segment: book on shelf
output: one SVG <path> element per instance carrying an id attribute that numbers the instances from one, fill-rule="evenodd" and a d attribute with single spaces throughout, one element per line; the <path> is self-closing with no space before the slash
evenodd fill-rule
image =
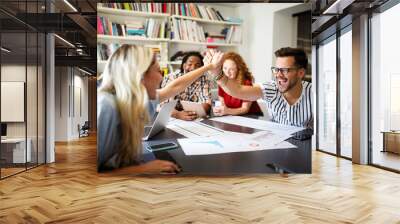
<path id="1" fill-rule="evenodd" d="M 105 17 L 99 17 L 98 15 L 97 20 L 97 33 L 100 34 L 109 35 L 120 36 L 124 36 L 125 33 L 125 29 L 124 25 L 113 23 Z"/>
<path id="2" fill-rule="evenodd" d="M 231 26 L 230 28 L 226 30 L 226 38 L 225 36 L 226 43 L 239 44 L 242 42 L 242 30 L 240 26 Z"/>
<path id="3" fill-rule="evenodd" d="M 240 18 L 232 17 L 226 17 L 226 21 L 229 22 L 237 23 L 241 23 L 244 21 Z"/>
<path id="4" fill-rule="evenodd" d="M 175 15 L 191 17 L 209 20 L 226 21 L 222 15 L 219 11 L 212 7 L 200 4 L 190 3 L 99 3 L 101 7 L 125 10 L 132 11 L 146 12 L 153 13 L 163 13 L 171 15 Z"/>
<path id="5" fill-rule="evenodd" d="M 225 38 L 225 36 L 223 35 L 209 35 L 206 39 L 207 42 L 210 43 L 226 43 Z"/>
<path id="6" fill-rule="evenodd" d="M 167 3 L 98 3 L 101 7 L 117 9 L 132 11 L 150 12 L 159 13 L 167 13 Z"/>
<path id="7" fill-rule="evenodd" d="M 221 31 L 221 34 L 205 34 L 203 27 L 199 25 L 196 21 L 174 18 L 172 19 L 171 36 L 172 40 L 181 40 L 197 42 L 218 43 L 223 43 L 240 44 L 241 42 L 242 30 L 240 26 L 233 25 L 228 28 L 228 27 Z"/>
<path id="8" fill-rule="evenodd" d="M 145 27 L 142 21 L 130 21 L 125 24 L 126 28 L 126 34 L 130 36 L 145 36 Z"/>
<path id="9" fill-rule="evenodd" d="M 182 40 L 198 42 L 205 42 L 205 36 L 204 32 L 203 27 L 199 25 L 196 21 L 179 19 L 174 18 L 172 23 L 171 38 L 175 40 Z"/>
<path id="10" fill-rule="evenodd" d="M 105 17 L 97 16 L 97 30 L 98 34 L 117 36 L 142 36 L 148 38 L 167 38 L 167 22 L 151 18 L 143 21 L 130 21 L 125 24 L 120 24 L 114 23 L 109 20 Z"/>

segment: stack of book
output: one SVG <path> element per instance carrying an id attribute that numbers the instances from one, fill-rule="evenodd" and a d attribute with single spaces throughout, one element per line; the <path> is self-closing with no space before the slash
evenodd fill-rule
<path id="1" fill-rule="evenodd" d="M 217 10 L 211 7 L 203 5 L 192 3 L 99 3 L 101 7 L 104 7 L 118 9 L 134 11 L 148 12 L 153 13 L 163 13 L 172 15 L 176 15 L 192 17 L 210 20 L 225 21 L 225 20 L 221 13 Z"/>
<path id="2" fill-rule="evenodd" d="M 184 40 L 198 42 L 205 42 L 205 36 L 204 31 L 202 26 L 198 25 L 196 21 L 179 19 L 173 19 L 172 30 L 171 34 L 171 38 L 177 40 Z"/>
<path id="3" fill-rule="evenodd" d="M 125 24 L 126 28 L 126 34 L 130 36 L 145 36 L 145 28 L 144 24 L 140 21 L 130 21 Z"/>
<path id="4" fill-rule="evenodd" d="M 97 30 L 98 34 L 118 36 L 141 36 L 149 38 L 167 38 L 167 22 L 158 20 L 153 18 L 147 19 L 144 22 L 140 21 L 130 21 L 125 24 L 117 24 L 110 21 L 105 17 L 101 17 L 97 16 Z"/>
<path id="5" fill-rule="evenodd" d="M 225 36 L 223 35 L 208 35 L 207 39 L 206 37 L 206 42 L 209 43 L 226 43 L 225 38 Z M 212 47 L 214 46 L 210 46 L 207 48 L 213 48 L 217 46 Z"/>

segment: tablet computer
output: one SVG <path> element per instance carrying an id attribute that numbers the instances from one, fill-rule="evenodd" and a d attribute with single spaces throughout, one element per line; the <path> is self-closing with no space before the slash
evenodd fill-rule
<path id="1" fill-rule="evenodd" d="M 187 101 L 181 101 L 181 103 L 185 111 L 193 111 L 197 113 L 198 117 L 205 117 L 207 115 L 202 105 L 202 103 L 199 103 Z"/>

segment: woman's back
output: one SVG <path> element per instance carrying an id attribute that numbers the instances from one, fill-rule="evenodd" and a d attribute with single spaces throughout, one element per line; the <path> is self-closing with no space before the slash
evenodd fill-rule
<path id="1" fill-rule="evenodd" d="M 119 144 L 121 141 L 120 114 L 119 113 L 114 95 L 110 93 L 106 92 L 98 92 L 97 103 L 97 123 L 98 127 L 97 138 L 97 157 L 98 171 L 101 171 L 120 167 L 119 150 Z"/>

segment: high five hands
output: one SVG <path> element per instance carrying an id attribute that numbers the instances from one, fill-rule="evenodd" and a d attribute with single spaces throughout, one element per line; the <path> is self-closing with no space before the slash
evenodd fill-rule
<path id="1" fill-rule="evenodd" d="M 209 75 L 210 74 L 214 76 L 220 74 L 222 65 L 222 59 L 224 54 L 223 53 L 219 51 L 216 51 L 213 49 L 207 51 L 205 56 L 203 60 L 204 66 L 211 65 L 212 69 L 210 70 L 209 71 Z"/>

